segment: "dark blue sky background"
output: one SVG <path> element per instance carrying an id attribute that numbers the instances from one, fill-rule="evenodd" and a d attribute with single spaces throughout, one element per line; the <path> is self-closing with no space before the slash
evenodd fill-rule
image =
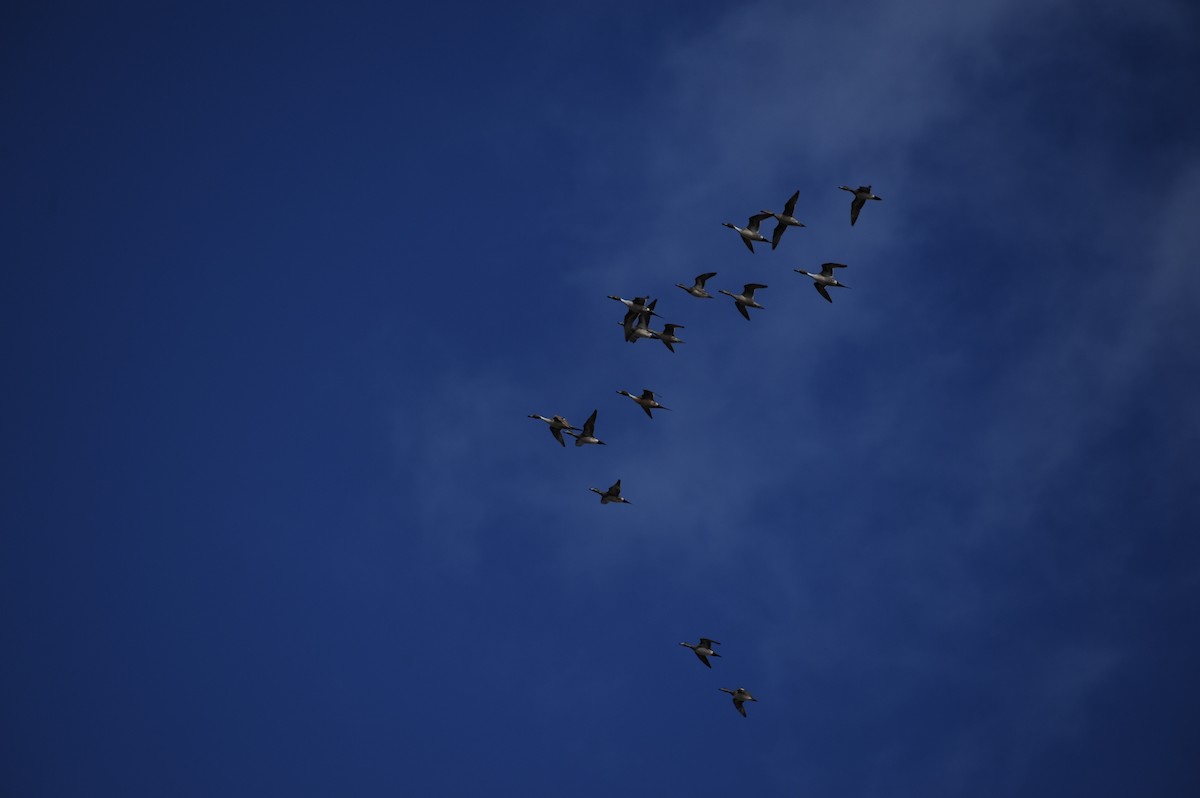
<path id="1" fill-rule="evenodd" d="M 0 158 L 4 381 L 0 561 L 0 794 L 7 796 L 651 795 L 906 796 L 1180 796 L 1199 781 L 1200 349 L 1200 110 L 1200 13 L 1188 2 L 868 2 L 853 3 L 521 5 L 280 4 L 25 4 L 0 17 Z M 664 320 L 687 325 L 676 355 L 655 342 L 623 343 L 611 294 L 657 296 Z M 751 256 L 721 223 L 779 206 L 797 188 L 803 228 Z M 712 270 L 711 290 L 767 283 L 749 324 L 726 300 L 696 301 L 672 286 Z M 596 407 L 605 447 L 560 449 L 530 412 L 582 420 Z M 831 306 L 791 269 L 849 263 Z M 843 184 L 871 184 L 881 196 L 851 229 Z M 673 409 L 650 420 L 614 390 L 646 387 Z M 676 644 L 703 635 L 723 641 L 711 672 Z M 632 506 L 600 506 L 588 489 L 620 479 Z M 759 697 L 742 720 L 717 688 L 740 686 Z"/>

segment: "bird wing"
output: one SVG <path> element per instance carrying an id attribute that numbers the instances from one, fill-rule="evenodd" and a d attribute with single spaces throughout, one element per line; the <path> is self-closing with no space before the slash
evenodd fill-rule
<path id="1" fill-rule="evenodd" d="M 753 255 L 754 251 L 752 242 L 746 237 L 740 236 L 743 242 Z"/>
<path id="2" fill-rule="evenodd" d="M 794 210 L 798 198 L 799 192 L 798 190 L 786 201 L 784 208 L 784 215 L 791 217 L 794 216 Z"/>
<path id="3" fill-rule="evenodd" d="M 675 351 L 671 342 L 664 338 L 660 338 L 666 347 L 674 354 Z"/>
<path id="4" fill-rule="evenodd" d="M 748 717 L 742 701 L 740 701 L 735 697 L 733 700 L 734 705 L 737 710 L 743 717 Z"/>
<path id="5" fill-rule="evenodd" d="M 746 308 L 745 305 L 739 302 L 736 302 L 735 305 L 737 309 L 741 315 L 748 320 L 750 320 L 750 317 Z"/>
<path id="6" fill-rule="evenodd" d="M 864 199 L 856 194 L 851 206 L 851 224 L 854 225 L 865 202 Z"/>
<path id="7" fill-rule="evenodd" d="M 632 320 L 636 318 L 639 314 L 639 312 L 631 309 L 628 309 L 624 316 L 622 323 L 624 326 L 628 326 Z"/>
<path id="8" fill-rule="evenodd" d="M 829 302 L 833 302 L 829 294 L 828 294 L 825 286 L 819 283 L 814 282 L 814 286 L 819 293 Z"/>
<path id="9" fill-rule="evenodd" d="M 773 232 L 771 245 L 773 250 L 776 248 L 783 234 L 788 226 L 785 222 L 779 220 Z"/>
<path id="10" fill-rule="evenodd" d="M 758 233 L 760 223 L 764 220 L 771 217 L 772 213 L 760 213 L 750 217 L 748 222 L 747 229 L 753 233 Z"/>
<path id="11" fill-rule="evenodd" d="M 655 397 L 654 392 L 649 389 L 644 389 L 640 397 L 641 400 L 648 400 L 653 401 Z"/>
<path id="12" fill-rule="evenodd" d="M 585 422 L 583 429 L 583 435 L 591 438 L 594 434 L 594 427 L 597 416 L 598 409 L 594 409 L 593 413 L 588 418 Z"/>
<path id="13" fill-rule="evenodd" d="M 696 655 L 705 666 L 711 669 L 713 667 L 705 655 L 702 655 L 695 651 Z"/>
<path id="14" fill-rule="evenodd" d="M 636 337 L 634 333 L 638 326 L 640 326 L 640 317 L 635 313 L 635 318 L 629 319 L 623 324 L 624 330 L 624 337 L 627 342 L 636 342 Z"/>
<path id="15" fill-rule="evenodd" d="M 620 496 L 621 486 L 621 480 L 618 479 L 608 490 L 608 493 L 611 497 L 616 498 Z"/>
<path id="16" fill-rule="evenodd" d="M 695 279 L 696 286 L 703 288 L 706 281 L 717 274 L 716 272 L 712 272 L 699 275 Z"/>
<path id="17" fill-rule="evenodd" d="M 700 638 L 700 645 L 704 647 L 711 648 L 712 645 L 715 644 L 719 645 L 720 643 L 711 639 L 707 638 Z"/>
<path id="18" fill-rule="evenodd" d="M 833 269 L 838 268 L 847 268 L 846 264 L 829 262 L 822 264 L 821 274 L 829 277 L 833 276 Z"/>
<path id="19" fill-rule="evenodd" d="M 652 411 L 651 413 L 651 408 L 645 405 L 640 405 L 648 417 L 653 418 Z"/>
<path id="20" fill-rule="evenodd" d="M 558 428 L 554 427 L 550 427 L 550 430 L 555 439 L 565 448 L 565 441 L 562 434 L 562 430 Z"/>

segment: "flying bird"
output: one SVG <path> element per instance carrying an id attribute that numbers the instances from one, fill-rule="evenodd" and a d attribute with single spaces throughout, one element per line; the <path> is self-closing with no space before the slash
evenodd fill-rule
<path id="1" fill-rule="evenodd" d="M 787 200 L 782 214 L 764 210 L 763 212 L 776 219 L 777 223 L 772 236 L 771 243 L 773 251 L 776 248 L 783 234 L 789 226 L 805 227 L 805 225 L 797 220 L 793 215 L 799 192 L 798 190 Z"/>
<path id="2" fill-rule="evenodd" d="M 872 186 L 861 186 L 856 189 L 851 188 L 848 186 L 839 186 L 840 189 L 845 190 L 855 195 L 851 205 L 851 225 L 854 225 L 862 208 L 867 200 L 881 200 L 882 198 L 872 193 Z"/>
<path id="3" fill-rule="evenodd" d="M 838 287 L 849 288 L 837 280 L 833 275 L 833 270 L 837 268 L 846 268 L 846 264 L 836 263 L 824 263 L 820 273 L 812 273 L 799 269 L 794 269 L 795 272 L 811 277 L 814 281 L 814 287 L 828 302 L 832 303 L 832 299 L 827 292 L 827 287 Z"/>
<path id="4" fill-rule="evenodd" d="M 720 655 L 713 650 L 712 645 L 720 645 L 719 641 L 715 641 L 707 638 L 700 638 L 699 643 L 695 645 L 681 641 L 680 645 L 692 649 L 700 661 L 711 670 L 712 666 L 707 657 L 720 657 Z"/>
<path id="5" fill-rule="evenodd" d="M 645 314 L 647 317 L 659 315 L 653 311 L 656 301 L 647 304 L 647 297 L 636 297 L 632 299 L 626 299 L 613 295 L 609 295 L 606 297 L 622 303 L 627 308 L 625 316 L 622 324 L 627 326 L 641 314 Z"/>
<path id="6" fill-rule="evenodd" d="M 567 431 L 567 434 L 571 435 L 576 438 L 575 442 L 575 446 L 582 446 L 588 444 L 606 445 L 604 442 L 595 437 L 594 430 L 598 410 L 594 409 L 592 413 L 585 422 L 582 432 L 575 432 Z"/>
<path id="7" fill-rule="evenodd" d="M 747 248 L 753 253 L 754 250 L 752 242 L 757 241 L 766 243 L 768 241 L 759 231 L 759 225 L 763 220 L 771 217 L 771 213 L 767 212 L 750 216 L 746 228 L 740 228 L 727 221 L 721 224 L 738 232 Z"/>
<path id="8" fill-rule="evenodd" d="M 656 401 L 654 392 L 649 389 L 644 389 L 641 395 L 637 396 L 624 390 L 618 390 L 616 393 L 630 398 L 644 410 L 648 417 L 653 418 L 652 409 L 666 410 L 670 410 Z"/>
<path id="9" fill-rule="evenodd" d="M 689 287 L 682 284 L 675 284 L 695 298 L 713 298 L 704 288 L 706 281 L 717 275 L 715 271 L 697 276 L 693 286 Z"/>
<path id="10" fill-rule="evenodd" d="M 758 701 L 750 694 L 744 688 L 740 687 L 735 690 L 731 690 L 727 688 L 718 688 L 722 691 L 731 694 L 735 708 L 743 717 L 747 717 L 745 709 L 743 705 L 746 701 Z"/>
<path id="11" fill-rule="evenodd" d="M 625 341 L 634 343 L 643 338 L 657 338 L 659 333 L 649 327 L 650 315 L 657 315 L 652 311 L 658 300 L 654 300 L 641 311 L 637 312 L 629 311 L 621 323 L 625 333 Z"/>
<path id="12" fill-rule="evenodd" d="M 674 334 L 674 330 L 679 329 L 683 329 L 684 325 L 674 324 L 665 324 L 663 330 L 654 336 L 663 342 L 666 347 L 673 353 L 675 352 L 673 344 L 679 344 L 686 342 Z"/>
<path id="13" fill-rule="evenodd" d="M 719 290 L 719 292 L 733 298 L 738 311 L 748 320 L 750 319 L 747 309 L 748 307 L 762 309 L 764 308 L 758 302 L 754 300 L 754 294 L 756 290 L 769 287 L 761 284 L 744 284 L 743 294 L 734 294 L 725 290 Z"/>
<path id="14" fill-rule="evenodd" d="M 589 490 L 600 495 L 600 504 L 614 503 L 631 504 L 628 500 L 620 496 L 621 488 L 621 482 L 619 478 L 613 485 L 603 492 L 596 488 L 590 486 Z"/>
<path id="15" fill-rule="evenodd" d="M 565 430 L 575 430 L 579 429 L 569 423 L 563 416 L 557 415 L 551 418 L 547 418 L 536 414 L 530 414 L 530 418 L 541 420 L 547 423 L 552 434 L 557 441 L 564 447 L 566 446 L 562 433 Z"/>

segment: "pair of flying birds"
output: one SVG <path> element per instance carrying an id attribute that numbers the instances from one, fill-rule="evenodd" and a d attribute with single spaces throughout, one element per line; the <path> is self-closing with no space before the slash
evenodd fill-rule
<path id="1" fill-rule="evenodd" d="M 706 638 L 700 638 L 699 643 L 694 645 L 683 641 L 679 645 L 692 649 L 700 661 L 708 668 L 713 668 L 708 657 L 721 657 L 713 648 L 714 645 L 720 645 L 719 641 Z M 747 701 L 758 701 L 750 693 L 740 686 L 735 691 L 728 688 L 718 688 L 723 692 L 731 694 L 735 709 L 744 717 L 748 717 L 743 704 Z"/>
<path id="2" fill-rule="evenodd" d="M 564 431 L 567 435 L 575 436 L 575 446 L 582 446 L 587 444 L 606 445 L 604 441 L 597 438 L 594 433 L 594 429 L 598 410 L 594 410 L 585 422 L 582 430 L 572 425 L 561 414 L 549 418 L 535 414 L 529 414 L 530 418 L 541 420 L 549 425 L 550 432 L 560 444 L 565 447 Z"/>

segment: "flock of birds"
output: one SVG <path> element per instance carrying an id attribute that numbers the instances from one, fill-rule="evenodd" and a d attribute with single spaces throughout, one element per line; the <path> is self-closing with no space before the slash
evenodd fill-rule
<path id="1" fill-rule="evenodd" d="M 651 328 L 651 318 L 660 317 L 656 310 L 657 301 L 643 295 L 628 299 L 609 294 L 609 298 L 624 304 L 625 314 L 621 324 L 626 342 L 635 343 L 642 339 L 658 339 L 674 354 L 674 344 L 685 343 L 674 332 L 685 327 L 680 324 L 666 323 L 660 331 Z M 782 214 L 766 210 L 750 216 L 745 228 L 726 222 L 721 224 L 736 231 L 747 248 L 754 254 L 754 242 L 769 243 L 774 250 L 789 227 L 806 227 L 793 215 L 799 195 L 798 189 L 786 202 Z M 606 444 L 594 434 L 598 410 L 594 409 L 581 428 L 573 426 L 562 414 L 549 417 L 531 413 L 529 417 L 545 422 L 556 441 L 566 447 L 565 434 L 574 437 L 575 447 Z M 846 268 L 846 264 L 827 262 L 817 274 L 799 269 L 792 270 L 812 278 L 815 289 L 827 301 L 833 303 L 827 288 L 848 288 L 835 277 L 835 270 Z M 740 295 L 723 289 L 717 292 L 732 298 L 739 313 L 750 321 L 749 308 L 763 309 L 755 299 L 755 292 L 769 286 L 757 283 L 746 283 Z M 856 188 L 842 185 L 838 188 L 853 194 L 849 222 L 854 226 L 866 201 L 881 200 L 869 185 Z M 653 410 L 671 410 L 658 402 L 653 391 L 644 388 L 640 395 L 619 389 L 617 393 L 631 399 L 653 420 Z M 718 641 L 702 637 L 696 645 L 681 641 L 680 645 L 691 649 L 703 665 L 711 669 L 710 657 L 720 657 L 713 647 Z M 632 504 L 621 493 L 621 479 L 605 490 L 590 486 L 590 491 L 599 495 L 601 504 Z M 705 288 L 706 282 L 718 273 L 709 272 L 696 276 L 692 285 L 675 284 L 694 298 L 713 299 Z M 721 687 L 720 691 L 731 694 L 734 707 L 743 717 L 747 716 L 744 703 L 758 701 L 743 687 L 732 689 Z M 760 231 L 760 224 L 771 217 L 777 222 L 769 241 Z"/>

